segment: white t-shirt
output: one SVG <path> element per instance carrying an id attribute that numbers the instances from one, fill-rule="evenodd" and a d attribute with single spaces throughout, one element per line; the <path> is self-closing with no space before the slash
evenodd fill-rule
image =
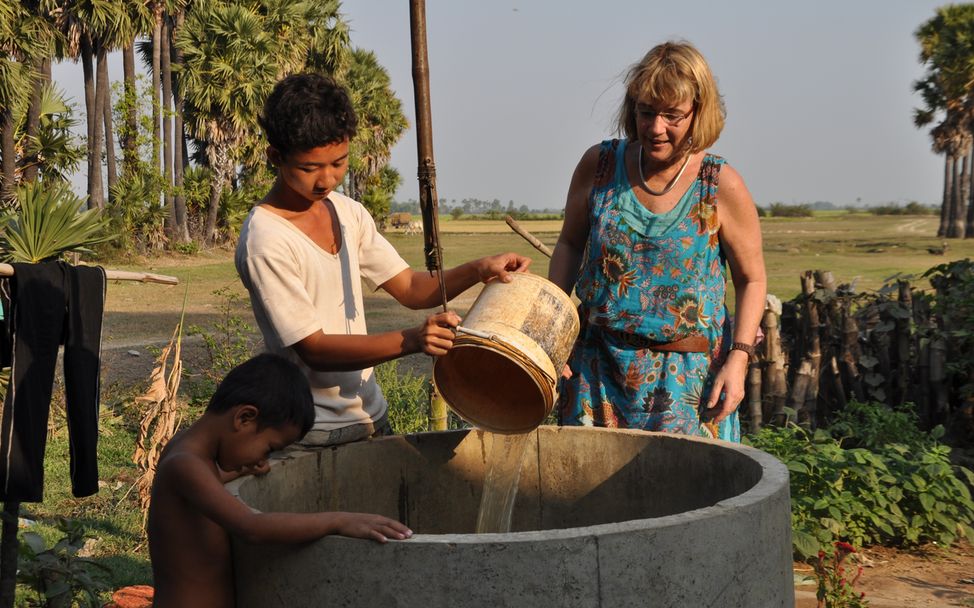
<path id="1" fill-rule="evenodd" d="M 243 224 L 235 254 L 236 269 L 249 294 L 256 321 L 269 351 L 278 353 L 292 360 L 304 371 L 310 382 L 316 409 L 315 430 L 332 430 L 350 425 L 377 421 L 386 411 L 388 406 L 375 380 L 372 368 L 355 371 L 315 371 L 306 366 L 291 346 L 320 330 L 326 334 L 363 335 L 367 333 L 363 305 L 361 278 L 366 279 L 374 289 L 406 269 L 408 265 L 388 241 L 378 233 L 373 219 L 360 203 L 339 193 L 331 193 L 328 198 L 334 206 L 341 232 L 341 247 L 337 254 L 327 253 L 289 221 L 259 206 L 253 209 Z"/>

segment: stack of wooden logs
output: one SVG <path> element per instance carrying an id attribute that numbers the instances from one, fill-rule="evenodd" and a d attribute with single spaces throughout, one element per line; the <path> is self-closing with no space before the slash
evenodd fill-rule
<path id="1" fill-rule="evenodd" d="M 948 367 L 949 339 L 957 332 L 944 331 L 947 315 L 934 309 L 935 299 L 944 291 L 915 289 L 906 279 L 894 280 L 875 292 L 856 292 L 854 285 L 837 285 L 830 271 L 807 271 L 801 274 L 802 294 L 787 303 L 769 295 L 762 323 L 764 338 L 752 360 L 747 379 L 747 393 L 742 410 L 742 422 L 748 432 L 755 432 L 766 424 L 783 424 L 788 418 L 810 429 L 829 424 L 833 413 L 844 408 L 849 400 L 882 402 L 894 407 L 911 402 L 924 428 L 948 423 L 957 409 L 974 407 L 971 399 Z"/>

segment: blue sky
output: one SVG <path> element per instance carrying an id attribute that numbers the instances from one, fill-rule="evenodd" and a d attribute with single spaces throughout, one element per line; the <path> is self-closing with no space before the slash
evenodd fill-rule
<path id="1" fill-rule="evenodd" d="M 685 39 L 695 44 L 709 61 L 725 99 L 729 117 L 723 135 L 711 150 L 726 157 L 742 174 L 757 203 L 830 201 L 837 204 L 921 201 L 932 205 L 940 202 L 944 160 L 931 152 L 929 135 L 912 127 L 912 109 L 920 102 L 910 86 L 922 73 L 913 31 L 943 3 L 920 0 L 838 0 L 760 2 L 756 0 L 650 3 L 631 0 L 602 0 L 596 3 L 573 0 L 428 0 L 427 15 L 433 135 L 439 197 L 449 199 L 471 198 L 510 200 L 536 208 L 562 208 L 573 168 L 585 148 L 612 134 L 612 120 L 622 93 L 621 81 L 626 68 L 655 44 L 670 39 Z M 387 69 L 412 125 L 414 118 L 409 29 L 408 0 L 365 0 L 343 3 L 342 11 L 352 26 L 352 45 L 373 50 Z M 404 177 L 396 199 L 417 198 L 415 133 L 411 128 L 393 151 L 392 163 Z M 55 67 L 55 77 L 83 107 L 79 65 L 68 64 Z M 113 79 L 121 69 L 113 62 Z"/>

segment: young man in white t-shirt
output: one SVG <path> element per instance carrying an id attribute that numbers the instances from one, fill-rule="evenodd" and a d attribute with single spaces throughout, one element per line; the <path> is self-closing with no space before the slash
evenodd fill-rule
<path id="1" fill-rule="evenodd" d="M 273 186 L 245 220 L 235 254 L 236 269 L 249 293 L 255 317 L 268 349 L 290 358 L 305 372 L 311 385 L 317 414 L 313 428 L 299 443 L 307 446 L 333 445 L 391 433 L 386 413 L 387 404 L 374 378 L 372 366 L 412 353 L 443 355 L 451 348 L 459 318 L 453 311 L 430 315 L 421 326 L 371 335 L 366 333 L 361 278 L 384 290 L 410 309 L 429 309 L 441 304 L 438 277 L 433 273 L 413 271 L 377 229 L 373 219 L 360 203 L 335 191 L 348 170 L 349 140 L 355 135 L 356 118 L 346 91 L 327 77 L 315 74 L 298 74 L 280 81 L 267 99 L 260 121 L 268 141 L 267 155 L 279 174 Z M 447 295 L 450 300 L 477 283 L 494 279 L 509 281 L 508 273 L 525 271 L 531 260 L 511 252 L 469 262 L 444 272 Z"/>

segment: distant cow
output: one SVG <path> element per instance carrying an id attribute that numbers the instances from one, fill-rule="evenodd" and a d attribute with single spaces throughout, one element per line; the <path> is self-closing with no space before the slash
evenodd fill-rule
<path id="1" fill-rule="evenodd" d="M 407 228 L 412 221 L 412 215 L 408 212 L 397 212 L 389 215 L 388 220 L 390 225 L 394 228 Z"/>
<path id="2" fill-rule="evenodd" d="M 421 234 L 423 229 L 422 221 L 410 221 L 405 227 L 405 234 Z"/>

